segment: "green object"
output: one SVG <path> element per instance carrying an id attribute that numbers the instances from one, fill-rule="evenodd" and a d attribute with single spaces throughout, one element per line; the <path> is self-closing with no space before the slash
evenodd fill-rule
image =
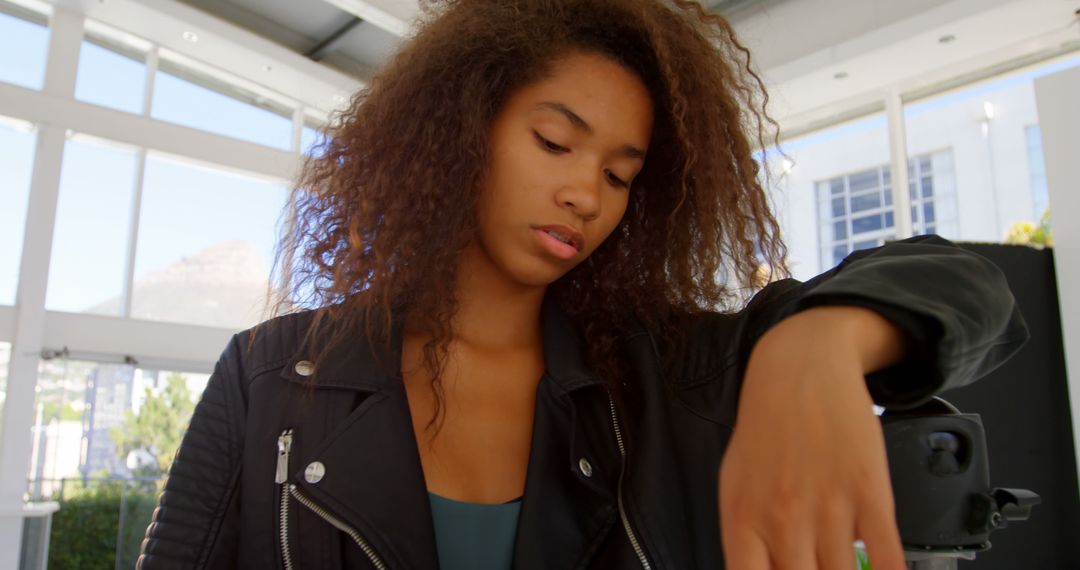
<path id="1" fill-rule="evenodd" d="M 865 549 L 860 546 L 856 546 L 856 554 L 857 560 L 858 570 L 872 570 L 872 568 L 867 554 L 865 551 Z"/>

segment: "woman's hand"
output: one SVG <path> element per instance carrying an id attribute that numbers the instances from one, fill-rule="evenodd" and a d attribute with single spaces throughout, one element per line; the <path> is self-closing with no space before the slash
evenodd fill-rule
<path id="1" fill-rule="evenodd" d="M 894 505 L 882 433 L 863 375 L 897 362 L 904 354 L 904 339 L 900 331 L 874 312 L 856 307 L 822 307 L 800 312 L 771 328 L 754 347 L 744 380 L 735 429 L 720 470 L 720 510 L 723 545 L 727 567 L 736 570 L 852 570 L 857 567 L 853 541 L 864 540 L 874 570 L 906 570 L 894 513 Z"/>

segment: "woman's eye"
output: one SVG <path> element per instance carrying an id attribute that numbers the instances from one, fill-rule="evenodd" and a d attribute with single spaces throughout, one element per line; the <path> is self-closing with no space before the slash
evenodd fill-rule
<path id="1" fill-rule="evenodd" d="M 610 171 L 607 171 L 606 173 L 610 183 L 616 186 L 625 188 L 628 187 L 628 183 L 619 178 Z"/>
<path id="2" fill-rule="evenodd" d="M 570 150 L 546 139 L 539 134 L 534 131 L 534 135 L 539 143 L 543 147 L 550 152 L 558 154 L 559 153 L 568 152 L 566 151 Z"/>

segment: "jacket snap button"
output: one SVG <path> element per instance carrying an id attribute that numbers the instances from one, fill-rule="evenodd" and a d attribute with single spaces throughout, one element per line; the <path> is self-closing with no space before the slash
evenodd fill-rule
<path id="1" fill-rule="evenodd" d="M 580 471 L 585 477 L 590 478 L 593 473 L 593 469 L 589 461 L 585 458 L 581 458 L 578 464 Z"/>
<path id="2" fill-rule="evenodd" d="M 324 464 L 318 461 L 314 461 L 307 466 L 304 473 L 305 480 L 309 483 L 316 484 L 324 477 L 326 470 Z"/>
<path id="3" fill-rule="evenodd" d="M 294 369 L 296 373 L 302 376 L 309 376 L 313 373 L 314 369 L 314 365 L 310 361 L 306 360 L 302 360 L 295 363 Z"/>

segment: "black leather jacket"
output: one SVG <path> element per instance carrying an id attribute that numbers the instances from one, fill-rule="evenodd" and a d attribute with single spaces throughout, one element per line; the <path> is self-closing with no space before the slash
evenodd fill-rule
<path id="1" fill-rule="evenodd" d="M 1008 358 L 1026 339 L 1026 330 L 1001 273 L 992 263 L 936 237 L 923 237 L 853 254 L 839 268 L 803 284 L 792 279 L 769 285 L 737 314 L 707 314 L 690 323 L 690 347 L 675 367 L 663 368 L 650 330 L 628 330 L 623 338 L 627 367 L 624 400 L 616 410 L 603 383 L 585 367 L 580 339 L 558 308 L 546 302 L 543 319 L 546 370 L 537 390 L 533 438 L 514 554 L 516 569 L 625 568 L 682 569 L 723 567 L 717 500 L 717 471 L 734 422 L 743 369 L 753 343 L 772 325 L 800 309 L 819 304 L 851 304 L 873 308 L 905 330 L 915 342 L 909 360 L 867 378 L 874 399 L 883 403 L 911 403 L 978 378 Z M 403 385 L 393 355 L 376 355 L 363 337 L 321 362 L 311 363 L 298 347 L 312 313 L 300 313 L 272 320 L 248 350 L 249 331 L 237 334 L 222 354 L 180 447 L 145 540 L 138 566 L 147 570 L 171 568 L 284 568 L 286 555 L 295 569 L 361 568 L 434 569 L 438 566 L 429 504 Z M 303 386 L 312 366 L 319 367 L 319 385 L 312 390 Z"/>

